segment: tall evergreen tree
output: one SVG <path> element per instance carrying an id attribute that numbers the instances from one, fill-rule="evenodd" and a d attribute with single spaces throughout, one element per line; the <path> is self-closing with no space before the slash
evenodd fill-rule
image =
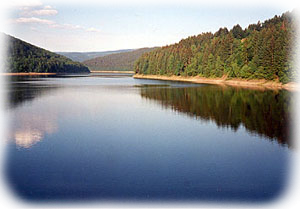
<path id="1" fill-rule="evenodd" d="M 220 28 L 216 33 L 203 33 L 196 36 L 192 36 L 182 40 L 178 43 L 164 47 L 146 54 L 139 59 L 135 66 L 135 71 L 138 73 L 160 74 L 190 76 L 198 75 L 206 77 L 220 77 L 224 75 L 233 78 L 258 79 L 278 80 L 284 83 L 292 81 L 296 74 L 295 66 L 293 63 L 293 58 L 295 50 L 292 46 L 293 41 L 297 40 L 294 16 L 289 12 L 280 15 L 260 23 L 249 25 L 244 31 L 238 23 L 229 32 L 227 28 Z M 141 66 L 148 68 L 152 62 L 156 70 L 147 71 L 141 70 Z"/>

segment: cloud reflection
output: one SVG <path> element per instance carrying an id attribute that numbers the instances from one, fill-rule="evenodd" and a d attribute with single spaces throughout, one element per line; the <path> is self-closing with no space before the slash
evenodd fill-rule
<path id="1" fill-rule="evenodd" d="M 56 132 L 57 132 L 58 128 L 57 121 L 57 116 L 52 114 L 51 115 L 44 113 L 33 114 L 32 112 L 23 112 L 20 114 L 18 114 L 14 121 L 14 127 L 11 131 L 12 138 L 17 146 L 20 147 L 25 148 L 29 148 L 33 146 L 35 144 L 39 142 L 44 138 L 46 134 L 52 134 Z"/>

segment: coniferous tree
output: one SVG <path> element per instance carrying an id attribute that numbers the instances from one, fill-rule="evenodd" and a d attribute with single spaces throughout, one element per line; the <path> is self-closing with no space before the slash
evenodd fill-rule
<path id="1" fill-rule="evenodd" d="M 240 25 L 235 25 L 229 32 L 227 28 L 220 28 L 216 33 L 203 33 L 196 36 L 192 36 L 182 40 L 178 43 L 161 48 L 145 54 L 136 62 L 135 69 L 136 73 L 170 75 L 193 76 L 197 75 L 207 77 L 221 77 L 224 75 L 230 78 L 261 79 L 276 80 L 285 83 L 292 81 L 295 77 L 297 72 L 293 63 L 293 59 L 295 52 L 292 42 L 296 40 L 296 30 L 294 17 L 289 11 L 280 16 L 276 16 L 262 23 L 250 24 L 244 31 Z M 155 66 L 155 70 L 145 71 L 149 66 Z M 144 70 L 141 70 L 143 65 Z"/>

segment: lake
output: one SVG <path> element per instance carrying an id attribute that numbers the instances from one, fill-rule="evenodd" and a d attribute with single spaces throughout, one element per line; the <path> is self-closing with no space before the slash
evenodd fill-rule
<path id="1" fill-rule="evenodd" d="M 28 201 L 88 201 L 92 200 L 103 201 L 229 201 L 262 202 L 273 200 L 284 192 L 288 179 L 290 159 L 293 151 L 290 134 L 291 124 L 291 93 L 284 90 L 255 90 L 213 85 L 196 84 L 165 81 L 135 79 L 129 76 L 114 74 L 93 74 L 84 76 L 13 77 L 8 85 L 6 109 L 9 128 L 4 167 L 6 179 L 17 196 Z"/>

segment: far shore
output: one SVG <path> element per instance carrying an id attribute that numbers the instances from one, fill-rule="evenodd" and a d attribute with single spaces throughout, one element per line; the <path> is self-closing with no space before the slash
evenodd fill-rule
<path id="1" fill-rule="evenodd" d="M 19 73 L 0 73 L 0 76 L 4 75 L 5 76 L 20 76 L 35 75 L 56 75 L 56 73 L 45 73 L 29 72 L 21 72 Z"/>
<path id="2" fill-rule="evenodd" d="M 94 71 L 96 70 L 92 71 L 89 72 L 93 73 L 122 73 L 126 74 L 129 73 L 134 74 L 134 71 L 102 71 L 104 70 L 100 71 Z"/>
<path id="3" fill-rule="evenodd" d="M 273 81 L 269 81 L 262 79 L 255 79 L 251 80 L 241 79 L 229 79 L 225 77 L 219 78 L 208 78 L 197 76 L 189 77 L 179 76 L 171 75 L 173 76 L 155 75 L 148 75 L 136 74 L 132 77 L 139 79 L 149 79 L 160 80 L 177 81 L 188 82 L 204 84 L 211 84 L 226 85 L 246 88 L 257 89 L 274 89 L 272 90 L 281 89 L 285 89 L 291 91 L 300 90 L 299 85 L 298 83 L 292 82 L 285 84 L 283 84 L 279 82 Z"/>

